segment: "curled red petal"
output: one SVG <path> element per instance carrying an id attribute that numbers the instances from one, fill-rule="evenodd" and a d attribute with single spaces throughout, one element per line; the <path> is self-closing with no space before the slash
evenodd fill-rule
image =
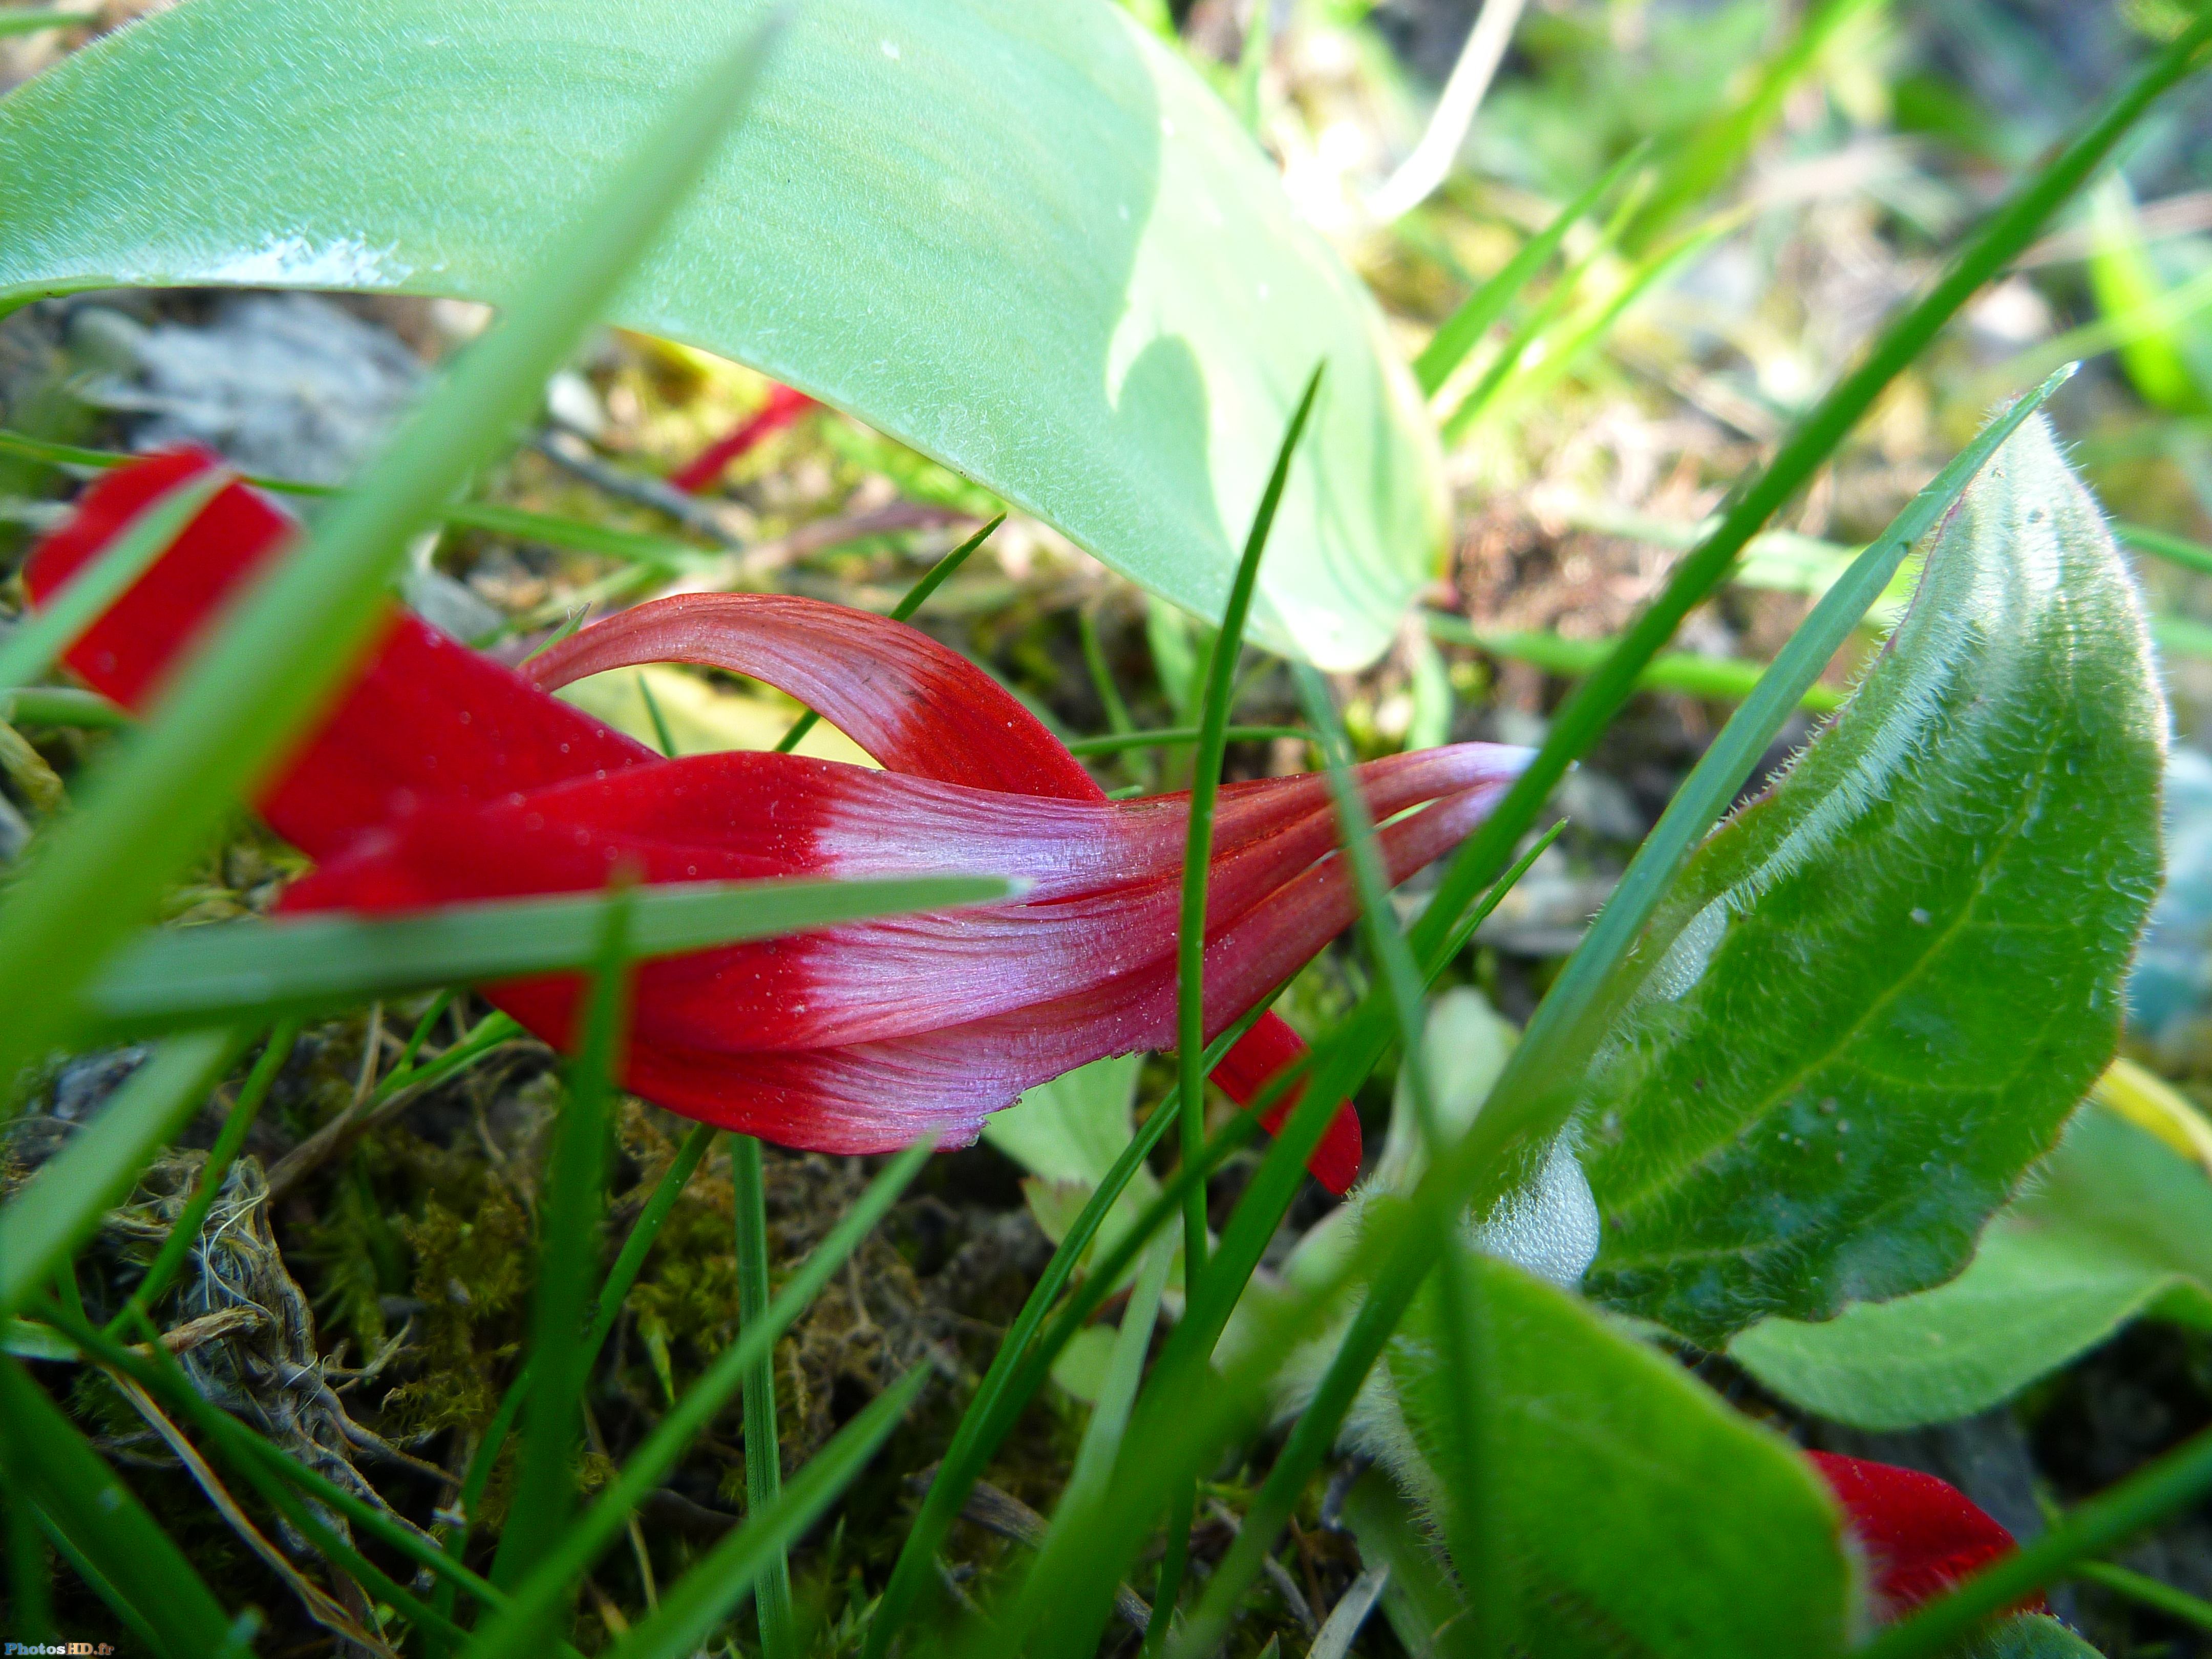
<path id="1" fill-rule="evenodd" d="M 1813 1450 L 1807 1455 L 1844 1510 L 1850 1528 L 1869 1561 L 1882 1617 L 1893 1618 L 1939 1594 L 2017 1547 L 2012 1534 L 1951 1484 L 1921 1471 Z M 2044 1604 L 2039 1595 L 2021 1606 L 2039 1611 Z"/>
<path id="2" fill-rule="evenodd" d="M 581 630 L 534 658 L 522 672 L 548 691 L 593 674 L 648 663 L 679 661 L 738 672 L 775 686 L 813 708 L 890 770 L 992 791 L 1071 799 L 1101 799 L 1104 793 L 1075 757 L 1013 696 L 975 665 L 919 629 L 873 614 L 802 598 L 761 594 L 684 594 L 641 605 Z"/>

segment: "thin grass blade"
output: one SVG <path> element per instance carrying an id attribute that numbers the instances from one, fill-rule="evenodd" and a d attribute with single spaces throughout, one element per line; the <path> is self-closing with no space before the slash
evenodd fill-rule
<path id="1" fill-rule="evenodd" d="M 145 933 L 94 980 L 85 994 L 85 1022 L 105 1032 L 128 1032 L 347 1007 L 406 992 L 583 967 L 594 958 L 611 899 L 591 893 L 458 905 L 396 919 L 315 916 L 234 922 Z M 1012 895 L 1012 884 L 990 877 L 928 877 L 878 881 L 777 880 L 757 883 L 682 883 L 640 889 L 632 899 L 631 941 L 635 957 L 647 959 L 884 915 L 988 902 Z"/>
<path id="2" fill-rule="evenodd" d="M 616 891 L 607 908 L 578 1055 L 569 1069 L 567 1109 L 561 1116 L 541 1230 L 538 1279 L 532 1302 L 530 1365 L 535 1376 L 526 1411 L 513 1507 L 490 1575 L 495 1583 L 512 1587 L 544 1558 L 574 1506 L 574 1465 L 583 1437 L 582 1399 L 592 1358 L 585 1338 L 604 1213 L 614 1088 L 628 1021 L 631 891 Z"/>
<path id="3" fill-rule="evenodd" d="M 1412 366 L 1424 395 L 1433 397 L 1562 244 L 1572 226 L 1587 216 L 1649 153 L 1649 143 L 1632 147 L 1535 234 L 1497 273 L 1478 289 L 1439 328 Z"/>
<path id="4" fill-rule="evenodd" d="M 760 1322 L 767 1312 L 770 1292 L 762 1145 L 753 1135 L 733 1134 L 731 1146 L 740 1333 Z M 748 1516 L 763 1516 L 775 1510 L 782 1490 L 772 1348 L 748 1368 L 741 1383 Z M 764 1659 L 798 1659 L 799 1645 L 793 1625 L 788 1562 L 781 1546 L 769 1549 L 757 1571 L 755 1599 Z"/>
<path id="5" fill-rule="evenodd" d="M 926 1140 L 908 1148 L 888 1164 L 814 1252 L 792 1273 L 761 1321 L 741 1334 L 665 1415 L 595 1502 L 562 1535 L 534 1571 L 515 1588 L 510 1605 L 479 1632 L 466 1651 L 470 1659 L 504 1659 L 532 1653 L 533 1632 L 580 1577 L 623 1530 L 629 1516 L 736 1391 L 746 1370 L 773 1352 L 774 1343 L 811 1301 L 920 1170 L 934 1143 Z"/>
<path id="6" fill-rule="evenodd" d="M 750 1513 L 747 1520 L 664 1594 L 659 1611 L 609 1650 L 609 1659 L 680 1659 L 703 1650 L 703 1644 L 742 1595 L 752 1589 L 863 1468 L 910 1408 L 929 1377 L 927 1370 L 917 1368 L 877 1397 L 804 1467 L 772 1504 Z"/>
<path id="7" fill-rule="evenodd" d="M 46 1393 L 15 1361 L 0 1356 L 0 1457 L 10 1489 L 36 1505 L 51 1526 L 95 1570 L 104 1591 L 137 1626 L 154 1637 L 155 1650 L 173 1659 L 198 1659 L 229 1645 L 234 1620 L 175 1544 Z"/>

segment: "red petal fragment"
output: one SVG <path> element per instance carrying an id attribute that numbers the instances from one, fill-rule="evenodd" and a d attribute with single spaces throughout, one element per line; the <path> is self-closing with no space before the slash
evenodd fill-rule
<path id="1" fill-rule="evenodd" d="M 789 424 L 807 410 L 816 406 L 816 400 L 785 385 L 774 386 L 763 407 L 670 477 L 670 482 L 678 489 L 695 495 L 712 486 L 729 465 L 775 431 Z"/>
<path id="2" fill-rule="evenodd" d="M 426 801 L 483 802 L 510 792 L 655 759 L 650 750 L 527 684 L 507 670 L 396 608 L 344 699 L 279 769 L 260 805 L 277 830 L 318 860 L 345 851 L 364 830 Z M 264 495 L 240 483 L 217 494 L 163 557 L 80 638 L 65 659 L 96 689 L 137 711 L 150 707 L 176 663 L 201 640 L 213 620 L 274 558 L 298 526 Z M 33 602 L 45 600 L 160 495 L 219 463 L 203 451 L 174 451 L 120 468 L 96 482 L 71 520 L 35 549 L 25 569 Z"/>
<path id="3" fill-rule="evenodd" d="M 1898 1617 L 2017 1548 L 2011 1534 L 1949 1483 L 1920 1471 L 1818 1451 L 1806 1453 L 1838 1500 L 1875 1575 L 1875 1589 L 1884 1620 Z M 2040 1595 L 2021 1604 L 2022 1610 L 2043 1610 Z"/>

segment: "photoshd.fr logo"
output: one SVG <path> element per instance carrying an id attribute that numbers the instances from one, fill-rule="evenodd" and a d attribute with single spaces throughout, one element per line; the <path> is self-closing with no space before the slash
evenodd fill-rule
<path id="1" fill-rule="evenodd" d="M 70 1656 L 74 1659 L 110 1659 L 116 1650 L 110 1644 L 78 1641 L 64 1643 L 26 1643 L 9 1641 L 0 1644 L 0 1659 L 16 1659 L 20 1656 Z"/>

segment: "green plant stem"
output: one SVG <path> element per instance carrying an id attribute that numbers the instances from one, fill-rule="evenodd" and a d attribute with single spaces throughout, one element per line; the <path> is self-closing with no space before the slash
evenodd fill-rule
<path id="1" fill-rule="evenodd" d="M 2115 522 L 2111 526 L 2118 539 L 2128 548 L 2155 556 L 2199 574 L 2212 574 L 2212 549 L 2170 532 L 2124 522 Z"/>
<path id="2" fill-rule="evenodd" d="M 1601 666 L 1619 644 L 1618 639 L 1571 639 L 1547 631 L 1478 628 L 1457 617 L 1426 611 L 1421 619 L 1433 638 L 1473 647 L 1496 657 L 1527 662 L 1552 673 L 1571 676 L 1588 674 Z M 1643 667 L 1635 684 L 1638 690 L 1674 691 L 1715 700 L 1739 701 L 1751 694 L 1765 666 L 1754 661 L 1706 657 L 1689 653 L 1661 653 Z M 1802 695 L 1801 706 L 1813 712 L 1829 713 L 1842 704 L 1843 692 L 1815 683 Z"/>
<path id="3" fill-rule="evenodd" d="M 1480 1290 L 1463 1250 L 1448 1237 L 1435 1269 L 1442 1315 L 1438 1322 L 1443 1373 L 1449 1379 L 1442 1456 L 1449 1498 L 1443 1513 L 1448 1552 L 1459 1571 L 1467 1601 L 1466 1616 L 1453 1626 L 1449 1646 L 1471 1659 L 1487 1659 L 1503 1650 L 1509 1606 L 1498 1581 L 1506 1557 L 1497 1539 L 1481 1406 L 1486 1381 L 1495 1370 L 1483 1351 Z M 1294 670 L 1302 704 L 1317 732 L 1340 826 L 1340 837 L 1360 900 L 1364 932 L 1395 1024 L 1401 1066 L 1427 1146 L 1439 1149 L 1447 1143 L 1426 1062 L 1425 981 L 1390 907 L 1389 885 L 1371 817 L 1350 770 L 1352 756 L 1327 688 L 1316 671 L 1300 665 Z"/>
<path id="4" fill-rule="evenodd" d="M 938 588 L 1004 523 L 1006 516 L 1002 511 L 965 541 L 942 556 L 906 593 L 890 613 L 891 620 L 903 622 L 910 618 Z M 775 752 L 789 753 L 820 719 L 818 713 L 809 709 L 794 722 L 775 746 Z"/>
<path id="5" fill-rule="evenodd" d="M 2079 1564 L 2066 1576 L 2094 1584 L 2205 1632 L 2212 1632 L 2212 1603 L 2144 1574 L 2108 1563 L 2094 1561 Z"/>
<path id="6" fill-rule="evenodd" d="M 641 669 L 636 673 L 635 681 L 662 755 L 670 758 L 677 758 L 678 748 L 663 712 Z"/>
<path id="7" fill-rule="evenodd" d="M 609 907 L 602 944 L 552 1158 L 539 1251 L 539 1274 L 531 1314 L 531 1362 L 537 1376 L 526 1406 L 512 1513 L 494 1564 L 493 1582 L 511 1589 L 547 1556 L 575 1505 L 575 1460 L 582 1438 L 583 1398 L 592 1358 L 585 1340 L 604 1211 L 614 1079 L 623 1052 L 629 998 L 629 905 L 619 902 Z"/>
<path id="8" fill-rule="evenodd" d="M 1177 1498 L 1169 1518 L 1164 1551 L 1156 1584 L 1151 1617 L 1146 1627 L 1140 1652 L 1141 1659 L 1155 1659 L 1163 1652 L 1174 1625 L 1174 1612 L 1188 1569 L 1191 1532 L 1195 1514 L 1196 1488 L 1194 1480 Z"/>
<path id="9" fill-rule="evenodd" d="M 769 1269 L 762 1147 L 757 1138 L 739 1133 L 731 1137 L 732 1181 L 735 1202 L 736 1253 L 740 1333 L 753 1327 L 764 1316 L 769 1302 Z M 773 1349 L 746 1370 L 741 1386 L 749 1516 L 768 1513 L 780 1497 L 781 1481 Z M 799 1649 L 793 1626 L 787 1558 L 778 1548 L 763 1566 L 754 1595 L 765 1659 L 798 1659 Z"/>
<path id="10" fill-rule="evenodd" d="M 631 1230 L 601 1290 L 596 1317 L 586 1341 L 586 1365 L 595 1364 L 653 1243 L 717 1133 L 711 1125 L 699 1124 L 688 1135 Z M 443 1542 L 445 1557 L 458 1565 L 465 1557 L 473 1522 L 498 1457 L 528 1392 L 532 1373 L 526 1363 L 514 1376 L 471 1455 L 453 1507 L 462 1518 Z M 450 1578 L 441 1583 L 437 1592 L 438 1610 L 449 1616 L 453 1610 L 455 1585 Z"/>
<path id="11" fill-rule="evenodd" d="M 246 1079 L 206 1158 L 196 1188 L 132 1296 L 107 1327 L 112 1334 L 149 1311 L 198 1241 L 204 1220 L 261 1107 L 295 1044 L 300 1028 L 297 1021 L 279 1024 Z"/>
<path id="12" fill-rule="evenodd" d="M 975 1395 L 963 1413 L 872 1617 L 864 1651 L 866 1659 L 880 1659 L 902 1626 L 932 1572 L 938 1548 L 965 1499 L 1075 1324 L 1066 1320 L 1056 1342 L 1051 1334 L 1038 1340 L 1044 1322 L 1122 1191 L 1169 1127 L 1179 1120 L 1177 1089 L 1173 1089 L 1139 1127 L 1067 1231 L 1000 1343 Z M 1103 1263 L 1093 1263 L 1085 1285 L 1117 1285 L 1127 1265 L 1182 1197 L 1173 1182 Z M 1271 995 L 1223 1033 L 1205 1050 L 1207 1066 L 1215 1065 L 1274 1001 Z M 1224 1156 L 1250 1121 L 1241 1116 L 1216 1138 Z"/>
<path id="13" fill-rule="evenodd" d="M 1177 727 L 1147 730 L 1117 731 L 1112 734 L 1073 739 L 1065 745 L 1072 754 L 1080 757 L 1119 753 L 1135 749 L 1191 745 L 1201 743 L 1204 734 L 1200 727 Z M 1226 725 L 1222 734 L 1225 742 L 1240 742 L 1287 738 L 1311 741 L 1313 733 L 1304 728 L 1287 726 L 1247 726 Z"/>
<path id="14" fill-rule="evenodd" d="M 1316 366 L 1288 425 L 1252 524 L 1207 662 L 1188 810 L 1188 823 L 1177 937 L 1177 1042 L 1182 1155 L 1186 1163 L 1195 1164 L 1205 1149 L 1205 1015 L 1203 987 L 1208 881 L 1211 870 L 1214 806 L 1217 800 L 1238 657 L 1264 551 L 1297 447 L 1320 389 L 1324 366 Z M 1193 1188 L 1185 1213 L 1184 1252 L 1186 1295 L 1194 1294 L 1204 1278 L 1209 1225 L 1206 1193 L 1202 1186 Z"/>
<path id="15" fill-rule="evenodd" d="M 1584 216 L 1650 152 L 1648 139 L 1626 153 L 1518 250 L 1510 260 L 1480 288 L 1441 325 L 1412 366 L 1424 395 L 1433 397 L 1565 239 L 1572 226 Z"/>
<path id="16" fill-rule="evenodd" d="M 2108 1490 L 2074 1508 L 2039 1538 L 2015 1553 L 2002 1557 L 1938 1599 L 1929 1601 L 1858 1650 L 1858 1659 L 1937 1659 L 1990 1619 L 2071 1570 L 2075 1564 L 2103 1553 L 2196 1501 L 2212 1487 L 2212 1431 L 2205 1431 Z"/>

